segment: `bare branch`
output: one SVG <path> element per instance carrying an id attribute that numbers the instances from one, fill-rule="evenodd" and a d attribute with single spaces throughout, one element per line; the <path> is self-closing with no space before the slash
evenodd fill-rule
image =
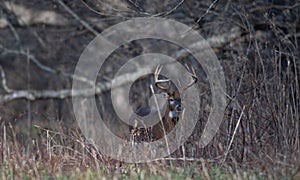
<path id="1" fill-rule="evenodd" d="M 82 19 L 74 12 L 63 2 L 60 0 L 56 0 L 63 8 L 77 20 L 87 29 L 91 32 L 92 32 L 96 37 L 99 33 L 85 21 Z"/>
<path id="2" fill-rule="evenodd" d="M 2 86 L 8 94 L 0 96 L 0 104 L 6 103 L 13 100 L 20 99 L 36 100 L 37 99 L 52 99 L 50 98 L 62 99 L 67 98 L 73 96 L 92 96 L 96 94 L 100 94 L 105 91 L 110 90 L 111 86 L 110 82 L 106 82 L 96 85 L 96 90 L 90 89 L 74 90 L 72 95 L 72 89 L 58 90 L 45 90 L 41 91 L 33 90 L 13 90 L 7 87 L 5 77 L 3 69 L 1 74 L 2 82 Z M 0 50 L 3 50 L 2 54 L 17 54 L 26 56 L 28 58 L 38 67 L 43 70 L 50 73 L 57 74 L 70 78 L 74 78 L 79 81 L 86 83 L 92 87 L 95 83 L 85 77 L 80 76 L 76 76 L 70 73 L 62 72 L 50 67 L 43 64 L 33 55 L 22 50 L 13 50 L 4 48 L 0 43 Z M 240 29 L 233 28 L 232 32 L 223 34 L 219 36 L 215 36 L 207 39 L 210 45 L 214 47 L 220 47 L 227 43 L 228 43 L 241 36 Z M 120 77 L 115 77 L 118 78 L 118 82 L 120 83 L 115 86 L 118 87 L 135 80 L 136 78 L 141 76 L 145 71 L 149 71 L 149 67 L 139 67 L 136 72 L 132 73 L 124 74 Z M 188 52 L 182 50 L 175 53 L 175 58 L 182 58 L 187 56 Z M 200 46 L 202 42 L 198 42 L 190 46 Z"/>
<path id="3" fill-rule="evenodd" d="M 57 13 L 53 11 L 45 11 L 47 10 L 39 11 L 35 10 L 26 8 L 26 7 L 16 4 L 10 1 L 5 1 L 1 3 L 6 9 L 12 12 L 16 15 L 18 22 L 21 25 L 29 25 L 43 23 L 43 24 L 56 25 L 65 25 L 67 21 L 64 17 Z"/>
<path id="4" fill-rule="evenodd" d="M 157 17 L 160 16 L 166 16 L 172 13 L 182 5 L 185 1 L 186 0 L 181 0 L 177 5 L 170 10 L 168 11 L 162 12 L 151 16 Z"/>
<path id="5" fill-rule="evenodd" d="M 98 83 L 94 90 L 93 88 L 87 89 L 83 89 L 73 90 L 69 89 L 57 90 L 13 90 L 9 88 L 6 86 L 10 93 L 0 96 L 0 104 L 3 104 L 14 100 L 21 99 L 33 100 L 42 99 L 64 99 L 72 96 L 73 97 L 88 97 L 103 93 L 111 88 L 111 83 L 109 82 L 104 82 L 100 84 L 99 85 Z M 138 77 L 142 75 L 144 71 L 149 71 L 149 67 L 140 68 L 137 72 L 133 73 L 124 74 L 118 77 L 115 77 L 119 79 L 117 82 L 116 87 L 119 87 L 129 82 L 133 81 Z"/>
<path id="6" fill-rule="evenodd" d="M 206 16 L 207 16 L 207 15 L 211 10 L 217 3 L 219 0 L 214 0 L 210 5 L 207 10 L 206 10 L 204 14 L 202 14 L 191 28 L 191 29 L 186 32 L 188 32 L 196 27 L 202 19 Z"/>
<path id="7" fill-rule="evenodd" d="M 152 14 L 145 12 L 145 11 L 139 4 L 134 2 L 131 0 L 126 0 L 130 6 L 131 7 L 126 7 L 129 9 L 134 11 L 125 11 L 117 9 L 106 3 L 99 0 L 97 1 L 100 3 L 108 7 L 116 13 L 123 13 L 123 15 L 111 14 L 106 13 L 102 12 L 96 10 L 86 3 L 86 0 L 81 0 L 84 5 L 89 9 L 95 13 L 104 16 L 115 16 L 125 18 L 129 18 L 134 16 L 135 15 L 150 16 L 155 17 L 166 16 L 172 13 L 180 7 L 185 1 L 186 0 L 182 0 L 173 7 L 172 6 L 171 10 L 161 12 L 156 14 Z M 127 16 L 125 15 L 126 13 L 127 15 Z"/>
<path id="8" fill-rule="evenodd" d="M 93 84 L 93 82 L 92 82 L 86 78 L 85 77 L 81 77 L 75 76 L 72 74 L 64 72 L 60 72 L 60 71 L 45 65 L 38 60 L 35 56 L 29 53 L 22 50 L 14 50 L 8 49 L 4 47 L 0 44 L 0 50 L 2 47 L 3 52 L 2 53 L 3 55 L 8 54 L 15 54 L 22 55 L 26 56 L 30 60 L 38 67 L 44 71 L 48 72 L 49 73 L 55 74 L 59 74 L 66 77 L 71 78 L 75 78 L 75 79 L 89 84 Z"/>
<path id="9" fill-rule="evenodd" d="M 237 39 L 238 38 L 240 38 L 242 33 L 240 28 L 238 27 L 233 27 L 230 32 L 219 35 L 213 36 L 209 38 L 206 39 L 205 42 L 203 41 L 197 42 L 193 44 L 190 45 L 190 47 L 203 47 L 203 43 L 207 43 L 208 43 L 210 47 L 217 48 L 223 47 L 224 45 L 233 41 Z M 188 55 L 188 52 L 184 49 L 181 50 L 174 53 L 176 53 L 176 58 L 182 58 Z M 206 47 L 205 45 L 204 47 Z"/>
<path id="10" fill-rule="evenodd" d="M 229 145 L 222 161 L 221 166 L 222 166 L 226 159 L 232 144 L 238 128 L 242 117 L 244 114 L 244 112 L 245 106 L 243 106 L 241 113 L 235 128 L 231 139 Z"/>
<path id="11" fill-rule="evenodd" d="M 12 92 L 13 91 L 9 88 L 8 87 L 6 82 L 6 78 L 4 70 L 0 64 L 1 77 L 1 81 L 2 79 L 1 84 L 4 90 L 8 93 Z"/>
<path id="12" fill-rule="evenodd" d="M 7 94 L 0 96 L 0 104 L 3 104 L 9 102 L 13 100 L 22 99 L 32 100 L 43 99 L 63 99 L 69 97 L 71 97 L 72 93 L 72 90 L 57 90 L 59 91 L 51 90 L 44 90 L 40 91 L 34 90 L 13 90 L 12 93 Z M 89 96 L 93 95 L 92 91 L 90 90 L 79 90 L 77 91 L 73 91 L 75 92 L 74 95 L 79 96 Z"/>
<path id="13" fill-rule="evenodd" d="M 133 8 L 133 10 L 144 13 L 145 10 L 137 3 L 136 3 L 131 0 L 127 0 L 127 1 Z M 130 7 L 129 7 L 130 9 L 132 8 Z"/>
<path id="14" fill-rule="evenodd" d="M 133 17 L 131 16 L 120 15 L 117 13 L 120 13 L 131 14 L 135 12 L 128 11 L 124 11 L 113 8 L 112 6 L 107 4 L 107 3 L 101 1 L 97 1 L 100 3 L 105 5 L 103 6 L 110 7 L 111 11 L 112 9 L 114 13 L 110 13 L 110 14 L 108 13 L 99 11 L 89 5 L 86 1 L 87 0 L 81 0 L 81 1 L 88 9 L 97 14 L 103 16 L 110 16 L 115 17 L 126 18 Z"/>

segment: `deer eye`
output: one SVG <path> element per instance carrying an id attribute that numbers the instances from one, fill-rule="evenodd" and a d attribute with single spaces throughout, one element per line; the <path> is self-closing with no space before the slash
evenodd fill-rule
<path id="1" fill-rule="evenodd" d="M 174 105 L 175 103 L 175 101 L 173 97 L 170 97 L 169 99 L 170 105 Z"/>

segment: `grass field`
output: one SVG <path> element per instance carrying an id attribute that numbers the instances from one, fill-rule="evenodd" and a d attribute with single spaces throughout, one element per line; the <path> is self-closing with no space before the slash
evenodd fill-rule
<path id="1" fill-rule="evenodd" d="M 16 135 L 10 127 L 3 126 L 2 129 L 3 136 L 0 140 L 1 148 L 1 162 L 0 177 L 3 179 L 300 179 L 299 162 L 299 154 L 290 154 L 287 156 L 278 153 L 276 157 L 266 154 L 260 158 L 255 156 L 255 160 L 242 163 L 235 160 L 233 156 L 229 154 L 224 162 L 224 154 L 214 159 L 179 157 L 174 155 L 146 163 L 127 163 L 118 161 L 102 155 L 101 152 L 97 151 L 91 146 L 87 146 L 83 140 L 78 135 L 70 136 L 44 129 L 35 129 L 38 135 L 25 147 L 16 140 Z"/>

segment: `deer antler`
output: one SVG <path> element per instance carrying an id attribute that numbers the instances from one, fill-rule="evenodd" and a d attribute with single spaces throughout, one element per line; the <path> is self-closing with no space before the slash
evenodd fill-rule
<path id="1" fill-rule="evenodd" d="M 162 65 L 158 65 L 154 73 L 155 86 L 160 89 L 166 91 L 169 89 L 170 85 L 170 79 L 158 79 L 160 73 L 163 67 Z M 168 87 L 165 87 L 159 83 L 165 83 L 168 82 Z"/>
<path id="2" fill-rule="evenodd" d="M 163 67 L 162 65 L 158 65 L 154 73 L 155 86 L 160 89 L 166 91 L 169 89 L 170 85 L 170 79 L 158 79 L 160 73 Z M 198 78 L 196 74 L 195 69 L 190 64 L 190 68 L 187 64 L 185 64 L 186 70 L 187 68 L 189 75 L 190 73 L 190 82 L 181 90 L 184 91 L 193 85 L 197 82 Z M 161 83 L 165 83 L 168 82 L 168 87 L 161 85 Z"/>
<path id="3" fill-rule="evenodd" d="M 195 69 L 194 70 L 193 66 L 190 65 L 190 68 L 186 63 L 185 66 L 187 68 L 188 72 L 190 75 L 190 82 L 186 85 L 188 86 L 184 87 L 182 91 L 184 91 L 193 85 L 197 82 L 198 78 L 196 74 Z"/>

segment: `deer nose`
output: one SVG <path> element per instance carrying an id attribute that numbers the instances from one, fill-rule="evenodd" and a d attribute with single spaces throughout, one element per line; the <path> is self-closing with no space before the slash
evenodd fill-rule
<path id="1" fill-rule="evenodd" d="M 178 112 L 181 112 L 182 108 L 181 109 L 181 104 L 179 104 L 175 106 L 175 110 Z"/>

